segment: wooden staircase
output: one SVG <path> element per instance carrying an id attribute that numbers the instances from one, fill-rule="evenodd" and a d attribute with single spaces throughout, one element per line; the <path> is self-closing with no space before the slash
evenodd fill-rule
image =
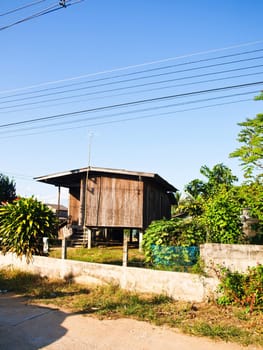
<path id="1" fill-rule="evenodd" d="M 87 238 L 84 234 L 84 232 L 83 228 L 79 227 L 73 229 L 73 234 L 68 240 L 68 245 L 74 247 L 87 247 L 88 242 Z"/>

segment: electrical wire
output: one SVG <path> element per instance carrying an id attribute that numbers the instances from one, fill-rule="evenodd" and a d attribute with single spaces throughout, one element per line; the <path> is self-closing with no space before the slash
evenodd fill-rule
<path id="1" fill-rule="evenodd" d="M 17 12 L 26 8 L 31 7 L 38 4 L 47 1 L 45 0 L 37 0 L 39 1 L 35 1 L 25 5 L 21 6 L 17 8 L 15 8 L 4 13 L 0 13 L 0 17 L 1 17 Z"/>
<path id="2" fill-rule="evenodd" d="M 31 89 L 42 86 L 52 85 L 64 82 L 69 81 L 77 80 L 90 77 L 122 71 L 133 69 L 150 65 L 158 64 L 170 61 L 188 58 L 201 55 L 210 54 L 221 52 L 228 50 L 246 47 L 255 45 L 263 43 L 263 40 L 259 40 L 257 41 L 253 41 L 239 44 L 225 47 L 191 53 L 167 58 L 138 64 L 121 67 L 92 73 L 72 77 L 63 79 L 50 81 L 38 84 L 30 85 L 24 87 L 6 90 L 0 91 L 0 94 L 8 93 L 26 90 Z M 79 0 L 80 2 L 85 0 Z"/>
<path id="3" fill-rule="evenodd" d="M 103 106 L 82 110 L 65 113 L 49 116 L 32 119 L 25 120 L 3 124 L 0 125 L 0 128 L 6 128 L 18 125 L 23 125 L 36 122 L 61 118 L 64 118 L 71 115 L 79 115 L 79 114 L 95 112 L 109 110 L 113 109 L 139 105 L 142 104 L 156 102 L 165 101 L 176 98 L 182 97 L 186 97 L 208 93 L 214 92 L 218 92 L 233 89 L 241 88 L 263 84 L 263 80 L 258 82 L 227 86 L 210 89 L 194 91 L 179 94 L 169 95 L 154 98 L 139 100 L 128 102 L 110 105 Z"/>
<path id="4" fill-rule="evenodd" d="M 248 95 L 254 96 L 252 95 L 259 92 L 257 91 L 250 91 L 248 92 L 231 94 L 229 95 L 218 96 L 209 98 L 194 100 L 187 101 L 176 103 L 165 105 L 150 107 L 128 111 L 123 111 L 119 113 L 87 117 L 84 117 L 80 119 L 69 120 L 63 121 L 63 125 L 68 124 L 74 124 L 85 121 L 97 120 L 101 119 L 105 119 L 121 116 L 120 122 L 122 120 L 124 115 L 143 113 L 151 111 L 157 111 L 165 109 L 172 108 L 185 105 L 194 104 L 217 100 L 228 98 L 238 97 Z M 18 129 L 1 131 L 5 133 L 22 132 L 30 130 L 33 130 L 53 127 L 59 125 L 61 125 L 61 121 L 55 123 L 51 119 L 52 124 L 45 124 L 47 125 L 41 124 L 40 126 L 26 127 L 22 129 L 21 127 Z M 74 117 L 74 115 L 70 115 L 66 117 Z"/>
<path id="5" fill-rule="evenodd" d="M 45 103 L 53 101 L 64 100 L 66 99 L 71 101 L 63 102 L 55 104 L 48 104 L 48 106 L 42 105 L 40 106 L 21 109 L 15 109 L 14 110 L 15 106 L 9 106 L 1 108 L 0 109 L 8 110 L 8 113 L 11 113 L 25 111 L 42 108 L 48 107 L 49 108 L 63 105 L 72 104 L 72 100 L 74 98 L 90 96 L 110 92 L 135 88 L 147 85 L 153 85 L 151 84 L 142 84 L 138 85 L 101 91 L 88 93 L 77 95 L 64 97 L 55 99 L 51 99 L 43 101 L 39 101 L 33 104 L 38 104 Z M 259 72 L 247 74 L 233 76 L 229 76 L 222 78 L 218 78 L 186 83 L 160 87 L 135 91 L 133 94 L 140 94 L 144 92 L 148 92 L 147 93 L 155 91 L 168 89 L 187 86 L 220 81 L 227 80 L 235 78 L 239 78 L 246 77 L 263 74 L 263 71 Z M 114 98 L 132 94 L 129 92 L 123 92 L 125 93 L 114 94 L 87 98 L 75 101 L 73 102 L 76 103 L 85 102 L 94 100 L 98 100 L 108 98 Z M 0 114 L 6 113 L 3 110 Z M 173 81 L 175 79 L 171 79 L 169 82 Z M 23 106 L 31 104 L 23 104 Z M 158 83 L 163 83 L 162 81 Z"/>
<path id="6" fill-rule="evenodd" d="M 263 48 L 239 53 L 232 54 L 214 57 L 211 58 L 192 61 L 161 67 L 153 68 L 134 72 L 117 75 L 96 79 L 86 81 L 82 82 L 68 84 L 56 87 L 47 88 L 34 91 L 26 92 L 0 97 L 0 99 L 4 99 L 6 98 L 20 96 L 53 90 L 55 90 L 78 85 L 82 85 L 88 83 L 108 80 L 120 78 L 149 72 L 167 69 L 188 65 L 205 62 L 212 61 L 220 59 L 234 57 L 263 51 Z M 212 66 L 201 66 L 205 68 Z M 237 62 L 239 63 L 243 61 L 242 60 Z M 236 61 L 231 62 L 236 64 Z M 183 71 L 176 71 L 179 72 L 185 72 Z"/>
<path id="7" fill-rule="evenodd" d="M 76 1 L 69 4 L 66 7 L 61 5 L 53 5 L 37 13 L 35 13 L 30 16 L 23 18 L 22 19 L 7 25 L 0 27 L 0 31 L 10 28 L 14 26 L 22 23 L 36 18 L 62 9 L 67 8 L 81 2 L 86 1 L 84 0 L 76 0 Z"/>
<path id="8" fill-rule="evenodd" d="M 20 135 L 11 135 L 2 137 L 1 139 L 5 139 L 28 136 L 32 136 L 41 134 L 46 133 L 55 133 L 65 131 L 78 129 L 88 127 L 100 126 L 105 125 L 114 124 L 123 122 L 132 121 L 150 118 L 159 117 L 166 117 L 180 113 L 191 111 L 199 110 L 207 108 L 222 106 L 232 104 L 244 102 L 251 101 L 251 99 L 239 99 L 241 100 L 219 103 L 215 104 L 189 108 L 167 112 L 142 116 L 126 118 L 116 119 L 118 120 L 105 121 L 97 122 L 92 124 L 88 124 L 65 128 L 54 129 L 46 131 L 41 130 L 40 132 L 29 133 Z"/>
<path id="9" fill-rule="evenodd" d="M 4 26 L 0 27 L 0 31 L 10 28 L 14 26 L 22 23 L 33 19 L 41 16 L 58 10 L 63 8 L 62 6 L 58 7 L 56 2 L 56 5 L 49 6 L 49 7 L 43 10 L 32 15 L 21 19 Z"/>
<path id="10" fill-rule="evenodd" d="M 121 87 L 113 89 L 107 90 L 97 91 L 89 93 L 74 95 L 51 99 L 42 100 L 33 102 L 11 105 L 13 106 L 0 107 L 0 110 L 5 110 L 7 109 L 34 105 L 42 103 L 46 103 L 68 99 L 76 98 L 80 97 L 100 94 L 104 93 L 124 90 L 128 89 L 132 89 L 140 87 L 150 86 L 158 84 L 161 84 L 184 80 L 203 77 L 208 76 L 228 73 L 238 71 L 263 67 L 263 65 L 256 65 L 253 66 L 238 68 L 216 72 L 202 74 L 164 80 L 155 82 L 151 82 L 129 86 Z M 9 100 L 0 102 L 0 105 L 16 102 L 29 100 L 43 97 L 64 94 L 70 92 L 82 91 L 84 90 L 116 84 L 113 82 L 111 83 L 101 84 L 70 90 L 68 90 L 52 93 L 29 97 L 24 97 L 20 99 Z M 205 81 L 194 82 L 187 84 L 178 84 L 173 87 L 180 87 L 192 84 L 206 83 L 210 81 L 207 80 Z M 228 77 L 224 77 L 226 78 L 213 79 L 209 82 L 220 80 L 228 79 Z M 242 76 L 250 76 L 248 74 Z M 257 72 L 253 74 L 258 74 Z"/>
<path id="11" fill-rule="evenodd" d="M 98 78 L 83 82 L 77 82 L 55 87 L 50 87 L 35 91 L 28 92 L 29 89 L 24 88 L 9 90 L 8 93 L 17 92 L 12 95 L 0 97 L 0 104 L 11 104 L 0 109 L 12 109 L 30 105 L 43 104 L 48 102 L 72 99 L 83 96 L 91 96 L 96 95 L 95 99 L 113 97 L 130 94 L 129 89 L 133 89 L 132 94 L 147 93 L 154 91 L 181 87 L 183 86 L 194 85 L 239 78 L 245 78 L 262 74 L 263 72 L 256 71 L 251 73 L 235 75 L 229 75 L 230 72 L 252 69 L 256 69 L 263 66 L 263 65 L 257 65 L 241 67 L 225 70 L 209 72 L 203 74 L 187 75 L 184 73 L 202 69 L 212 69 L 229 64 L 241 65 L 242 63 L 254 60 L 261 60 L 263 56 L 252 57 L 213 64 L 205 65 L 199 65 L 204 62 L 255 53 L 263 51 L 260 47 L 260 49 L 226 55 L 176 64 L 163 67 L 158 67 L 105 77 Z M 188 97 L 211 93 L 220 93 L 228 90 L 245 88 L 258 85 L 263 84 L 263 81 L 252 81 L 206 89 L 200 89 L 192 91 L 185 91 L 156 97 L 135 99 L 121 103 L 114 103 L 78 110 L 74 110 L 70 112 L 32 118 L 0 125 L 2 135 L 1 139 L 14 136 L 14 133 L 19 133 L 18 136 L 37 135 L 36 131 L 40 129 L 39 135 L 45 132 L 51 132 L 67 130 L 83 127 L 119 123 L 125 121 L 161 116 L 170 115 L 181 112 L 240 102 L 248 101 L 248 99 L 244 99 L 236 101 L 231 101 L 210 105 L 206 105 L 179 110 L 173 110 L 177 107 L 185 105 L 198 104 L 202 104 L 209 101 L 221 99 L 228 99 L 244 95 L 258 93 L 258 91 L 252 91 L 200 99 L 194 100 L 189 100 Z M 177 66 L 185 66 L 191 64 L 199 64 L 197 67 L 187 67 L 187 69 L 180 69 L 175 71 L 163 72 L 166 69 L 171 69 Z M 74 91 L 75 95 L 70 96 L 64 96 L 59 98 L 34 101 L 34 99 L 42 99 L 48 96 L 54 96 L 73 93 Z M 69 87 L 103 81 L 108 81 L 107 83 L 90 85 L 78 88 L 61 90 Z M 182 73 L 182 76 L 170 79 L 159 79 L 159 77 Z M 131 82 L 146 79 L 157 79 L 140 84 L 130 84 Z M 134 78 L 136 75 L 155 72 L 162 71 L 160 74 L 150 74 L 146 76 L 138 76 Z M 163 113 L 154 114 L 150 112 L 157 111 L 161 111 L 164 109 L 174 109 Z M 114 84 L 120 84 L 117 88 L 103 89 L 104 86 L 110 86 Z M 195 79 L 212 75 L 212 78 L 203 80 L 193 81 Z M 151 107 L 137 109 L 141 104 L 150 104 Z M 180 99 L 178 103 L 168 104 L 166 102 L 175 99 Z M 87 94 L 75 94 L 79 91 L 86 90 L 91 89 Z M 69 125 L 74 123 L 73 127 L 61 129 L 61 125 Z M 108 114 L 108 112 L 119 108 L 121 112 Z M 21 102 L 23 101 L 32 101 L 28 103 L 14 105 L 14 102 Z M 174 81 L 183 81 L 181 83 L 170 86 Z M 98 96 L 109 92 L 111 96 Z M 147 87 L 148 88 L 138 92 L 138 88 Z M 46 85 L 51 85 L 51 83 L 42 83 L 41 86 Z M 113 94 L 118 91 L 126 91 L 123 93 Z M 92 73 L 93 77 L 102 73 Z M 124 116 L 130 114 L 132 116 L 124 119 Z M 225 74 L 226 76 L 218 77 L 219 74 Z M 124 77 L 133 77 L 130 79 L 122 79 Z M 122 78 L 116 82 L 112 80 Z M 148 89 L 149 86 L 158 86 Z M 11 100 L 12 97 L 23 97 L 17 98 Z M 28 134 L 29 131 L 34 131 L 34 133 Z M 83 115 L 82 119 L 76 117 Z M 184 80 L 192 80 L 185 83 Z M 186 101 L 180 101 L 181 97 Z M 80 127 L 80 123 L 86 124 Z M 164 83 L 166 86 L 159 86 Z M 157 105 L 157 103 L 162 103 L 162 105 Z M 59 129 L 54 128 L 59 125 Z M 76 79 L 70 78 L 71 81 Z M 86 116 L 91 113 L 91 116 Z"/>

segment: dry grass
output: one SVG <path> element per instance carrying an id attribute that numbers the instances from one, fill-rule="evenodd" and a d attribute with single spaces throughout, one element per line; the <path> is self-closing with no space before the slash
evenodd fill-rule
<path id="1" fill-rule="evenodd" d="M 141 294 L 123 291 L 117 286 L 112 285 L 95 287 L 79 285 L 75 284 L 70 281 L 52 280 L 34 275 L 13 270 L 0 270 L 0 289 L 6 289 L 28 297 L 30 302 L 39 304 L 54 305 L 63 309 L 67 304 L 67 309 L 74 312 L 79 312 L 101 318 L 113 318 L 128 317 L 151 322 L 160 325 L 165 325 L 178 328 L 182 331 L 192 335 L 206 336 L 227 341 L 235 342 L 246 345 L 251 344 L 263 346 L 263 310 L 258 310 L 251 315 L 246 312 L 246 309 L 233 307 L 225 307 L 219 306 L 213 303 L 199 303 L 177 302 L 163 295 L 158 296 L 146 294 Z"/>

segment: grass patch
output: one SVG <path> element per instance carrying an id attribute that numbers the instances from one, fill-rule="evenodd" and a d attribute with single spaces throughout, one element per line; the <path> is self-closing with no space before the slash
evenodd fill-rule
<path id="1" fill-rule="evenodd" d="M 122 265 L 123 253 L 123 248 L 119 246 L 115 246 L 111 247 L 99 247 L 101 248 L 95 247 L 90 249 L 84 248 L 77 248 L 67 247 L 67 258 L 73 260 L 77 260 L 86 262 L 101 263 L 107 264 Z M 129 263 L 128 261 L 129 266 L 144 266 L 144 254 L 137 249 L 133 248 L 129 250 Z M 61 248 L 51 248 L 49 256 L 55 258 L 61 258 Z"/>
<path id="2" fill-rule="evenodd" d="M 67 247 L 67 259 L 87 262 L 109 264 L 117 265 L 121 266 L 123 257 L 123 246 L 113 246 L 111 247 L 94 247 L 90 249 L 84 248 L 79 248 Z M 166 271 L 187 272 L 192 273 L 203 274 L 203 267 L 199 260 L 196 265 L 192 266 L 164 266 L 158 265 L 154 266 L 145 263 L 145 257 L 144 253 L 135 248 L 129 248 L 128 259 L 128 266 L 133 267 L 140 267 L 153 269 Z M 61 258 L 61 248 L 51 248 L 49 256 L 53 258 Z"/>
<path id="3" fill-rule="evenodd" d="M 213 325 L 203 322 L 195 324 L 194 327 L 188 328 L 188 332 L 194 335 L 200 335 L 218 339 L 223 339 L 227 341 L 232 341 L 230 340 L 236 339 L 237 340 L 246 338 L 247 334 L 242 330 L 234 326 L 225 327 L 219 324 L 220 325 Z M 247 338 L 245 343 L 247 344 Z"/>
<path id="4" fill-rule="evenodd" d="M 62 308 L 66 305 L 68 310 L 95 316 L 101 318 L 109 318 L 114 319 L 122 317 L 127 317 L 150 322 L 159 325 L 165 325 L 178 328 L 185 333 L 201 336 L 207 336 L 216 339 L 227 341 L 235 342 L 246 345 L 250 344 L 263 346 L 263 332 L 262 328 L 263 320 L 263 310 L 259 310 L 251 315 L 246 314 L 246 309 L 238 308 L 231 306 L 219 306 L 212 303 L 208 304 L 202 303 L 177 302 L 166 296 L 162 295 L 140 294 L 121 290 L 118 286 L 114 285 L 100 286 L 94 287 L 75 284 L 70 281 L 52 280 L 34 275 L 10 269 L 2 269 L 0 272 L 0 289 L 14 292 L 28 297 L 30 302 L 56 306 Z"/>

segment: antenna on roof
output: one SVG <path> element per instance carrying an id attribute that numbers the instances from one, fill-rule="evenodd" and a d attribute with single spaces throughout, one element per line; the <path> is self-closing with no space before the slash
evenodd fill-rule
<path id="1" fill-rule="evenodd" d="M 91 132 L 87 135 L 89 135 L 89 140 L 88 155 L 88 167 L 90 167 L 91 163 L 91 149 L 92 141 L 94 134 L 95 133 Z"/>

